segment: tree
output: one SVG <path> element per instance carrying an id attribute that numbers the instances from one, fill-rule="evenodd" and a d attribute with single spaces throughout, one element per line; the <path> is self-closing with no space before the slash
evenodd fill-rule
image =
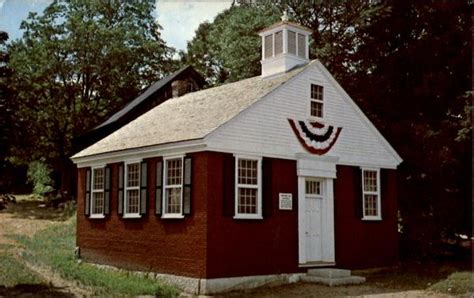
<path id="1" fill-rule="evenodd" d="M 3 144 L 0 147 L 0 177 L 4 178 L 4 173 L 7 166 L 6 159 L 5 161 L 8 152 L 9 144 L 10 128 L 11 118 L 10 120 L 11 109 L 9 105 L 8 96 L 9 90 L 6 82 L 7 78 L 10 73 L 8 66 L 7 68 L 8 59 L 8 55 L 5 48 L 5 44 L 8 39 L 8 35 L 5 31 L 0 31 L 0 144 Z M 5 185 L 0 185 L 0 194 L 4 191 L 6 187 Z M 4 179 L 0 179 L 2 181 L 7 181 Z"/>
<path id="2" fill-rule="evenodd" d="M 34 160 L 42 159 L 51 164 L 56 172 L 63 174 L 62 189 L 68 189 L 67 179 L 66 175 L 71 172 L 69 158 L 72 153 L 71 140 L 99 123 L 103 117 L 137 95 L 140 89 L 173 70 L 172 57 L 174 50 L 166 46 L 160 35 L 161 28 L 151 15 L 155 1 L 104 1 L 56 0 L 46 8 L 42 15 L 31 13 L 21 26 L 24 31 L 23 38 L 14 42 L 9 46 L 10 64 L 14 72 L 9 84 L 14 90 L 15 100 L 18 104 L 15 115 L 17 126 L 17 132 L 11 159 L 18 163 L 27 163 Z"/>
<path id="3" fill-rule="evenodd" d="M 260 74 L 260 62 L 261 56 L 260 43 L 260 38 L 257 34 L 258 31 L 266 27 L 279 20 L 281 13 L 275 6 L 262 6 L 256 7 L 249 5 L 234 5 L 228 9 L 217 15 L 214 21 L 211 23 L 206 22 L 201 24 L 196 31 L 195 37 L 188 44 L 187 49 L 187 53 L 181 53 L 182 59 L 185 63 L 193 65 L 197 70 L 206 75 L 207 82 L 212 85 L 235 81 L 250 77 L 255 76 Z"/>
<path id="4" fill-rule="evenodd" d="M 432 252 L 437 243 L 450 238 L 455 240 L 457 234 L 471 235 L 471 121 L 470 114 L 472 110 L 470 62 L 471 52 L 470 29 L 470 9 L 465 1 L 387 1 L 389 13 L 374 20 L 373 26 L 366 27 L 362 35 L 363 41 L 358 50 L 359 69 L 354 73 L 353 83 L 345 81 L 345 86 L 388 138 L 405 160 L 400 169 L 401 179 L 400 208 L 404 226 L 403 237 L 407 248 L 418 254 Z"/>

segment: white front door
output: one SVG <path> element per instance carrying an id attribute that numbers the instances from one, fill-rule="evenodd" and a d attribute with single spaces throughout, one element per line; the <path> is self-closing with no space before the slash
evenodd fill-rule
<path id="1" fill-rule="evenodd" d="M 322 206 L 324 198 L 324 179 L 306 177 L 305 180 L 305 242 L 306 262 L 313 262 L 322 261 Z"/>

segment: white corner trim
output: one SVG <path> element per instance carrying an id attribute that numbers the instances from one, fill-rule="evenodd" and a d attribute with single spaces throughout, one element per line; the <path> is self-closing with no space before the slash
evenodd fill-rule
<path id="1" fill-rule="evenodd" d="M 374 134 L 381 143 L 392 155 L 399 165 L 403 160 L 395 150 L 380 132 L 368 118 L 337 81 L 319 60 L 314 60 L 316 61 L 315 66 L 319 68 L 324 76 L 335 86 L 336 90 L 340 93 L 342 98 L 348 103 L 349 103 L 356 113 L 360 118 Z"/>

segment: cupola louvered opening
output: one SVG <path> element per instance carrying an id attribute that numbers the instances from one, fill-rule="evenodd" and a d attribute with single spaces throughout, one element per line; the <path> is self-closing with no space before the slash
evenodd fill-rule
<path id="1" fill-rule="evenodd" d="M 264 44 L 264 57 L 267 58 L 271 58 L 273 55 L 273 35 L 271 34 L 266 36 L 265 35 Z"/>

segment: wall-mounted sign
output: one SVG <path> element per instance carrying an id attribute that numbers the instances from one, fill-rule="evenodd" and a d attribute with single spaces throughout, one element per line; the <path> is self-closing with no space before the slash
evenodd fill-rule
<path id="1" fill-rule="evenodd" d="M 292 194 L 290 193 L 279 193 L 279 209 L 282 210 L 292 210 Z"/>

